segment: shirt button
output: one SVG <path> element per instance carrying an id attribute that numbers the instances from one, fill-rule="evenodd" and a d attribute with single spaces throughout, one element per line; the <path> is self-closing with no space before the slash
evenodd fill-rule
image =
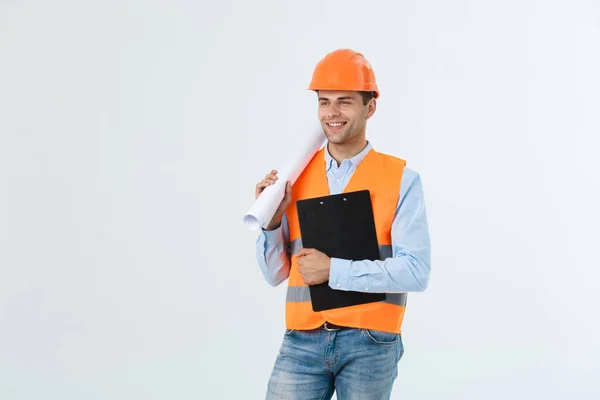
<path id="1" fill-rule="evenodd" d="M 342 285 L 339 283 L 338 282 L 336 286 L 339 287 Z"/>
<path id="2" fill-rule="evenodd" d="M 370 289 L 366 288 L 365 287 L 365 291 L 368 291 Z"/>

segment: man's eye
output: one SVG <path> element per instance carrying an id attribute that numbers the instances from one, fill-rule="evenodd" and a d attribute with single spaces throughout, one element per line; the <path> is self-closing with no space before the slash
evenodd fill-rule
<path id="1" fill-rule="evenodd" d="M 349 104 L 349 102 L 347 101 L 342 101 L 339 103 L 344 104 Z"/>

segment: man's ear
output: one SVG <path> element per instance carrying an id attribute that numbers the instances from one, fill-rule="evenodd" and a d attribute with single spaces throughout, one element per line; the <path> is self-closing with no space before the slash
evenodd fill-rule
<path id="1" fill-rule="evenodd" d="M 367 105 L 367 112 L 366 119 L 369 119 L 375 113 L 377 106 L 377 104 L 376 99 L 371 99 Z"/>

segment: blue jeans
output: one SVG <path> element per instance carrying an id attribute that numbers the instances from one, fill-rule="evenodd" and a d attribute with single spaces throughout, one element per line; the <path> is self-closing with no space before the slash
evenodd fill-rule
<path id="1" fill-rule="evenodd" d="M 373 330 L 358 329 L 330 330 L 320 328 L 309 331 L 286 330 L 281 348 L 268 383 L 266 399 L 291 400 L 331 399 L 335 390 L 338 400 L 358 400 L 362 399 L 377 400 L 390 398 L 392 387 L 398 373 L 397 366 L 404 352 L 401 335 Z"/>

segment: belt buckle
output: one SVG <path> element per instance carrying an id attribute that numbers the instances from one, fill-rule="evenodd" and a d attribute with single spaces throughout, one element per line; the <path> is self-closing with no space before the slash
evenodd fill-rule
<path id="1" fill-rule="evenodd" d="M 329 328 L 328 326 L 328 322 L 325 322 L 323 326 L 327 331 L 337 331 L 341 329 L 339 328 Z"/>

